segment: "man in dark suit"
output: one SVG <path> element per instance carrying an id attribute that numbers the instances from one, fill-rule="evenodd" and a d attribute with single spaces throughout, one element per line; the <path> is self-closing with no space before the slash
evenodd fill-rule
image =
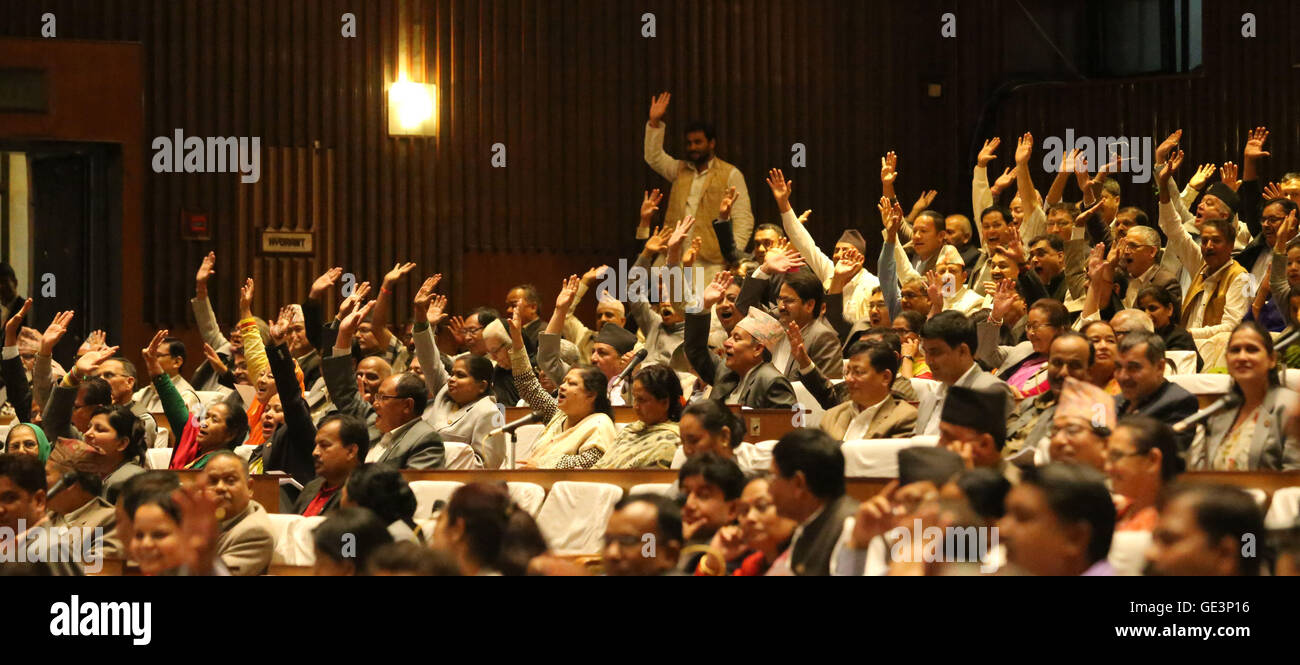
<path id="1" fill-rule="evenodd" d="M 769 492 L 779 515 L 799 523 L 793 535 L 790 547 L 773 562 L 772 571 L 802 576 L 825 576 L 830 574 L 830 558 L 842 532 L 845 519 L 856 512 L 859 503 L 846 494 L 844 474 L 844 457 L 837 442 L 820 430 L 801 428 L 785 434 L 774 447 Z"/>
<path id="2" fill-rule="evenodd" d="M 843 374 L 840 339 L 835 330 L 819 316 L 825 295 L 820 282 L 813 274 L 796 272 L 786 274 L 778 292 L 776 313 L 783 325 L 795 324 L 799 326 L 806 351 L 823 375 L 831 379 L 841 378 Z M 742 315 L 746 315 L 753 306 L 763 307 L 762 293 L 768 279 L 760 270 L 742 286 L 736 305 Z M 773 352 L 775 366 L 790 381 L 799 380 L 800 368 L 795 361 L 787 340 L 779 340 Z"/>
<path id="3" fill-rule="evenodd" d="M 1132 331 L 1118 345 L 1119 358 L 1115 370 L 1115 378 L 1121 389 L 1121 395 L 1115 396 L 1117 416 L 1141 414 L 1172 424 L 1196 412 L 1198 408 L 1197 398 L 1181 387 L 1164 379 L 1165 357 L 1165 346 L 1161 336 L 1145 331 Z M 1176 435 L 1180 452 L 1184 452 L 1190 447 L 1195 428 Z"/>
<path id="4" fill-rule="evenodd" d="M 365 423 L 357 418 L 341 414 L 332 414 L 324 418 L 315 435 L 315 445 L 312 455 L 313 462 L 317 477 L 304 486 L 292 511 L 305 516 L 324 515 L 338 507 L 341 496 L 340 490 L 354 469 L 365 459 L 369 445 L 369 439 Z"/>
<path id="5" fill-rule="evenodd" d="M 360 398 L 354 373 L 350 347 L 357 328 L 373 307 L 373 302 L 350 314 L 341 322 L 331 357 L 322 359 L 322 373 L 332 400 L 339 412 L 363 419 L 369 427 L 370 444 L 365 461 L 385 463 L 400 468 L 430 469 L 443 467 L 445 459 L 442 439 L 421 417 L 428 400 L 427 389 L 422 379 L 413 374 L 405 373 L 388 376 L 377 386 L 373 406 Z"/>
<path id="6" fill-rule="evenodd" d="M 1182 303 L 1181 287 L 1177 275 L 1157 262 L 1157 254 L 1160 249 L 1160 238 L 1155 229 L 1148 226 L 1135 226 L 1126 233 L 1124 239 L 1120 241 L 1118 254 L 1120 265 L 1129 279 L 1127 288 L 1123 296 L 1124 307 L 1131 308 L 1136 307 L 1137 294 L 1145 287 L 1152 286 L 1168 290 L 1174 302 Z"/>
<path id="7" fill-rule="evenodd" d="M 737 324 L 724 344 L 725 360 L 721 361 L 709 351 L 707 343 L 710 325 L 710 312 L 714 304 L 720 301 L 731 281 L 730 273 L 724 271 L 704 290 L 700 312 L 687 313 L 683 347 L 688 360 L 700 378 L 711 386 L 709 398 L 729 404 L 738 404 L 754 408 L 790 408 L 796 401 L 792 386 L 783 374 L 771 364 L 772 351 L 783 336 L 780 323 L 757 308 Z"/>

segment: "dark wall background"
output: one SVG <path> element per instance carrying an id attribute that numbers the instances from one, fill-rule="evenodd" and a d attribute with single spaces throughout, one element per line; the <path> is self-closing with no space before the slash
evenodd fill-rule
<path id="1" fill-rule="evenodd" d="M 231 174 L 154 174 L 144 164 L 143 237 L 124 240 L 145 250 L 143 309 L 123 316 L 175 328 L 188 325 L 193 272 L 208 249 L 218 251 L 217 314 L 232 322 L 237 277 L 259 275 L 259 313 L 303 295 L 312 276 L 329 262 L 376 282 L 396 260 L 416 260 L 421 273 L 443 272 L 458 312 L 484 302 L 500 306 L 510 283 L 530 279 L 551 299 L 561 275 L 636 252 L 632 231 L 641 190 L 665 184 L 642 161 L 643 127 L 651 94 L 670 89 L 668 151 L 681 153 L 679 130 L 691 117 L 711 118 L 720 132 L 718 153 L 745 171 L 758 222 L 778 219 L 762 177 L 768 167 L 782 166 L 797 183 L 796 206 L 813 209 L 813 234 L 829 245 L 847 225 L 859 226 L 878 244 L 879 157 L 891 148 L 900 154 L 899 196 L 909 203 L 921 189 L 939 189 L 938 210 L 969 213 L 969 172 L 980 140 L 995 133 L 1004 138 L 996 168 L 1012 164 L 1014 136 L 1029 128 L 1041 142 L 1047 135 L 1159 135 L 1183 126 L 1190 162 L 1239 160 L 1247 127 L 1269 124 L 1273 176 L 1300 163 L 1298 4 L 1228 0 L 1204 3 L 1202 67 L 1190 73 L 1135 79 L 1087 80 L 1131 61 L 1160 62 L 1163 51 L 1141 36 L 1173 28 L 1157 1 L 988 0 L 881 2 L 814 0 L 575 0 L 542 2 L 519 0 L 0 0 L 0 36 L 38 37 L 43 12 L 56 13 L 59 39 L 134 40 L 144 45 L 145 158 L 153 155 L 146 142 L 178 127 L 195 136 L 261 136 L 265 181 L 270 148 L 289 149 L 288 174 L 310 173 L 312 196 L 265 200 Z M 423 50 L 427 81 L 439 84 L 440 135 L 436 140 L 388 138 L 383 84 L 395 79 L 403 40 Z M 316 259 L 260 258 L 256 228 L 285 222 L 318 230 Z M 211 241 L 183 241 L 178 216 L 182 209 L 207 211 L 215 227 Z M 1124 183 L 1126 201 L 1150 205 L 1150 187 Z M 807 168 L 789 170 L 792 143 L 807 146 Z M 1241 38 L 1241 13 L 1256 12 L 1258 37 Z M 356 13 L 357 38 L 340 37 L 340 15 Z M 491 144 L 507 147 L 508 168 L 490 168 Z M 940 15 L 956 15 L 957 37 L 940 38 Z M 656 16 L 657 38 L 641 38 L 642 13 Z M 398 293 L 400 318 L 419 280 L 411 280 Z M 939 97 L 927 96 L 928 83 L 942 86 Z M 1039 188 L 1049 184 L 1034 160 Z"/>

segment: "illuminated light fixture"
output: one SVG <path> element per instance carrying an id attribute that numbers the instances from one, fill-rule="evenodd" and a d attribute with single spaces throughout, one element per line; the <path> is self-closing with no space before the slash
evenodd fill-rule
<path id="1" fill-rule="evenodd" d="M 404 75 L 399 80 L 391 84 L 388 93 L 388 133 L 393 136 L 436 136 L 437 85 L 408 81 Z"/>

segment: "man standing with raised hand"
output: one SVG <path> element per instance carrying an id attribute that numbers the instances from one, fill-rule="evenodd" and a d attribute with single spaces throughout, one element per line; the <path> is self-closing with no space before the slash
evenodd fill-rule
<path id="1" fill-rule="evenodd" d="M 662 149 L 666 125 L 662 122 L 672 95 L 665 91 L 652 99 L 645 133 L 644 154 L 646 163 L 664 178 L 672 182 L 665 219 L 669 224 L 693 215 L 697 220 L 691 239 L 701 238 L 701 246 L 695 267 L 704 272 L 703 284 L 724 266 L 725 261 L 713 222 L 730 220 L 735 248 L 742 248 L 748 242 L 754 223 L 749 196 L 743 174 L 734 166 L 715 156 L 716 134 L 712 125 L 697 121 L 687 125 L 684 132 L 687 159 L 677 161 Z M 719 217 L 719 208 L 724 198 L 733 198 L 729 217 Z M 650 229 L 644 217 L 637 231 L 637 239 L 647 239 Z M 734 189 L 734 197 L 727 196 Z"/>

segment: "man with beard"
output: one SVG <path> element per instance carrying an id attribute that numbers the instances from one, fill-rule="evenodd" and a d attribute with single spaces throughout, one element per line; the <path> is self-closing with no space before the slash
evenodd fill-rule
<path id="1" fill-rule="evenodd" d="M 724 266 L 724 259 L 713 224 L 724 198 L 733 198 L 729 218 L 731 222 L 734 247 L 745 247 L 755 225 L 744 175 L 734 166 L 715 156 L 716 134 L 712 126 L 702 122 L 694 122 L 687 125 L 684 132 L 687 160 L 677 160 L 664 152 L 663 143 L 666 128 L 663 121 L 672 95 L 665 92 L 652 99 L 644 140 L 644 157 L 648 165 L 672 184 L 665 219 L 675 222 L 689 216 L 698 219 L 690 239 L 701 237 L 701 248 L 694 266 L 704 271 L 706 281 Z M 649 231 L 648 227 L 638 227 L 638 237 L 645 238 Z"/>

